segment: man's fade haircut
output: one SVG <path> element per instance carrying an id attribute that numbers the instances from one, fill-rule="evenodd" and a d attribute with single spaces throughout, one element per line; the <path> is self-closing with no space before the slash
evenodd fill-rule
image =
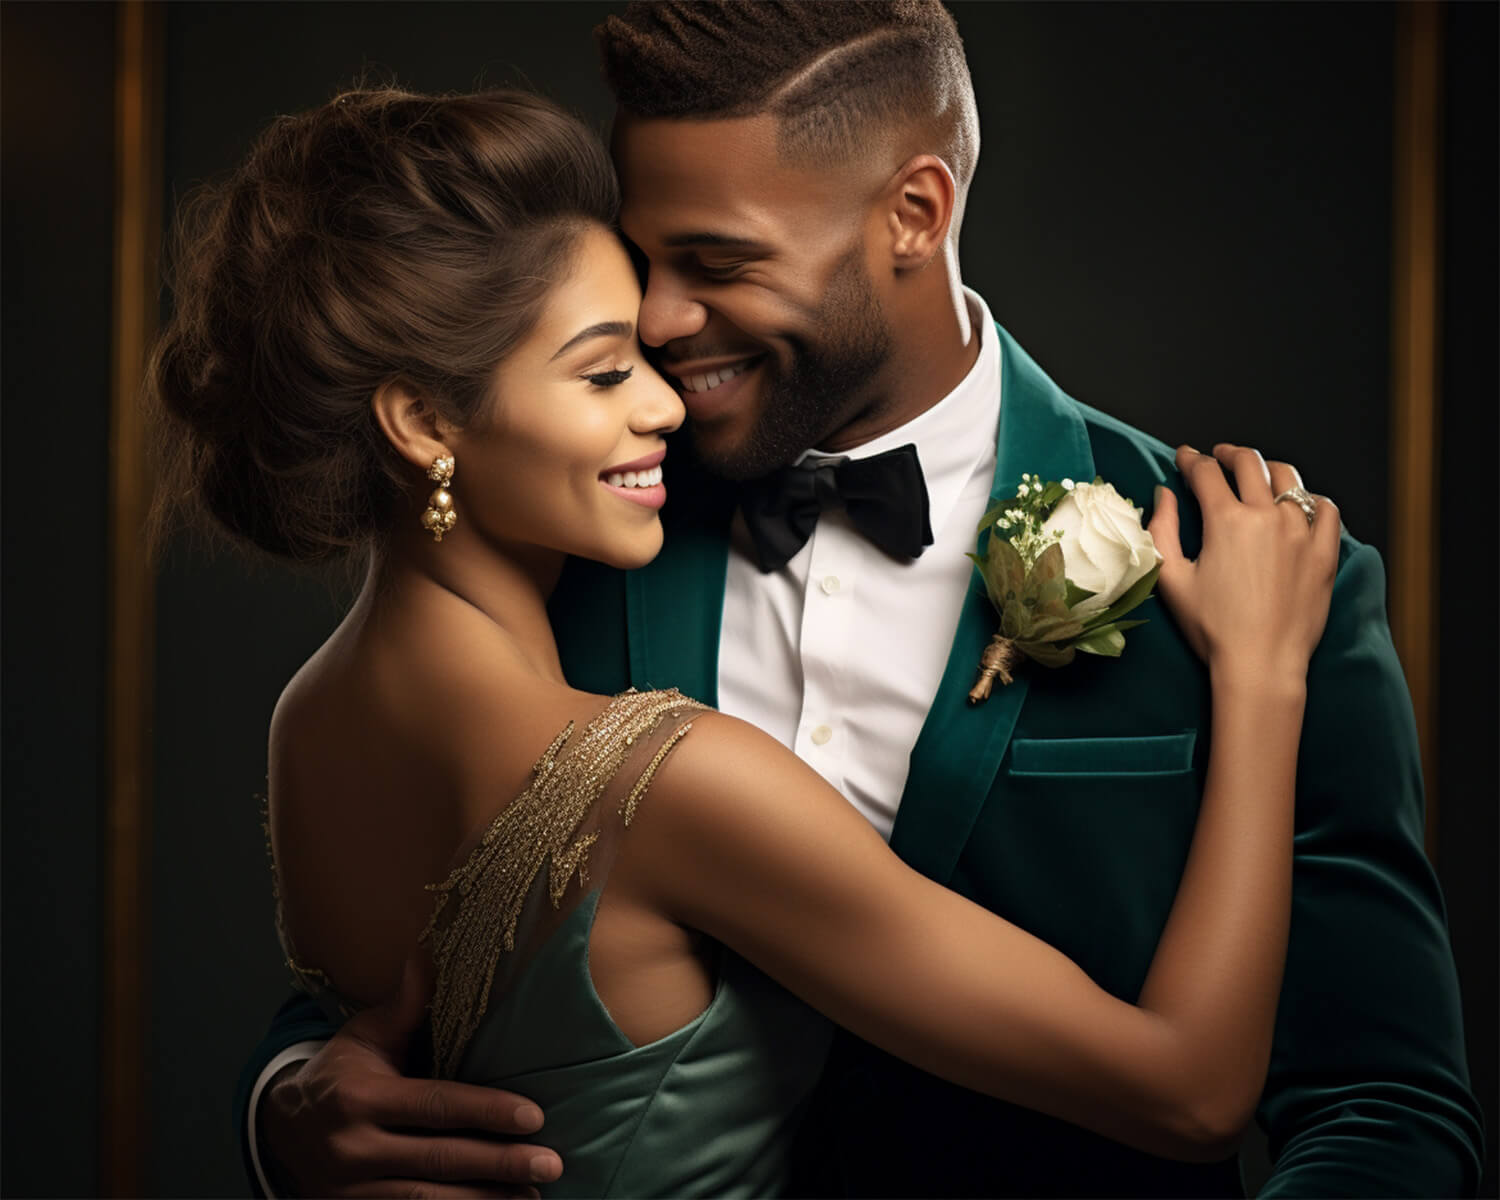
<path id="1" fill-rule="evenodd" d="M 779 120 L 779 150 L 795 162 L 847 162 L 872 142 L 871 133 L 896 122 L 926 126 L 963 194 L 973 176 L 979 148 L 978 118 L 962 42 L 952 16 L 938 0 L 635 0 L 620 16 L 611 16 L 596 30 L 608 82 L 622 111 L 640 118 L 732 118 L 771 114 Z"/>

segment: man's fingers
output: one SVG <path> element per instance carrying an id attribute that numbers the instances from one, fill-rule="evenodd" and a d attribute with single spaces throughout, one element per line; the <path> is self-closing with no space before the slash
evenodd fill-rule
<path id="1" fill-rule="evenodd" d="M 376 1124 L 389 1128 L 458 1129 L 513 1136 L 535 1133 L 543 1124 L 543 1113 L 532 1101 L 516 1094 L 492 1088 L 444 1080 L 422 1080 L 393 1077 L 366 1080 L 356 1103 L 363 1109 L 363 1115 Z"/>
<path id="2" fill-rule="evenodd" d="M 533 1187 L 519 1187 L 487 1186 L 480 1183 L 441 1183 L 416 1179 L 391 1178 L 366 1181 L 346 1189 L 341 1194 L 350 1197 L 368 1197 L 372 1200 L 413 1200 L 429 1198 L 436 1200 L 507 1200 L 512 1197 L 538 1198 L 540 1193 Z"/>
<path id="3" fill-rule="evenodd" d="M 391 1134 L 381 1140 L 380 1153 L 368 1162 L 373 1171 L 393 1177 L 408 1177 L 448 1182 L 483 1181 L 510 1187 L 524 1187 L 556 1180 L 562 1174 L 562 1162 L 557 1153 L 546 1147 L 494 1141 L 479 1137 L 440 1137 Z"/>

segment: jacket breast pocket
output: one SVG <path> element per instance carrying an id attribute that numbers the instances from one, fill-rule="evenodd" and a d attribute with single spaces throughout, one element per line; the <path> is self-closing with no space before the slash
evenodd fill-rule
<path id="1" fill-rule="evenodd" d="M 1013 738 L 1007 760 L 971 833 L 953 883 L 957 889 L 1064 952 L 1112 994 L 1130 999 L 1138 993 L 1175 894 L 1194 830 L 1202 783 L 1193 765 L 1196 729 L 1174 733 L 1124 737 Z"/>
<path id="2" fill-rule="evenodd" d="M 1130 777 L 1163 777 L 1191 772 L 1196 730 L 1186 730 L 1178 733 L 1132 737 L 1016 738 L 1011 742 L 1008 774 L 1014 778 L 1085 778 L 1093 776 Z"/>

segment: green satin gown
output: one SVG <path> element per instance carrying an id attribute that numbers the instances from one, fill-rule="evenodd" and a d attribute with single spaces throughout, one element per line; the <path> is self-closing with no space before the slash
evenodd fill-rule
<path id="1" fill-rule="evenodd" d="M 635 1046 L 615 1024 L 593 985 L 588 963 L 591 930 L 610 864 L 653 775 L 702 707 L 675 692 L 627 692 L 612 699 L 576 736 L 570 724 L 536 763 L 531 784 L 455 857 L 459 864 L 440 886 L 434 918 L 425 935 L 438 971 L 431 1011 L 435 1074 L 523 1094 L 542 1106 L 546 1125 L 537 1140 L 557 1150 L 565 1164 L 561 1179 L 540 1189 L 545 1196 L 767 1196 L 783 1191 L 795 1128 L 825 1062 L 833 1031 L 828 1021 L 754 967 L 722 947 L 715 947 L 716 983 L 709 1005 L 686 1025 L 647 1045 Z M 298 967 L 288 945 L 289 958 L 307 985 L 330 1000 L 323 977 Z"/>

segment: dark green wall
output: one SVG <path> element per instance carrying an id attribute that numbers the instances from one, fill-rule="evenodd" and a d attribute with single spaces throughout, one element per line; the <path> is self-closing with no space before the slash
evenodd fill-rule
<path id="1" fill-rule="evenodd" d="M 1487 1113 L 1485 1196 L 1500 1192 L 1500 1046 L 1497 1042 L 1500 875 L 1496 870 L 1496 849 L 1500 844 L 1496 782 L 1497 678 L 1500 644 L 1494 613 L 1497 590 L 1495 456 L 1500 444 L 1500 289 L 1495 278 L 1500 256 L 1500 184 L 1497 180 L 1500 4 L 1454 3 L 1447 11 L 1443 230 L 1442 327 L 1443 410 L 1440 473 L 1442 482 L 1441 563 L 1438 743 L 1440 811 L 1438 868 L 1447 890 L 1449 922 L 1459 968 L 1473 1085 Z"/>
<path id="2" fill-rule="evenodd" d="M 106 520 L 113 181 L 114 13 L 108 5 L 5 5 L 0 8 L 0 217 L 0 329 L 0 396 L 3 400 L 3 553 L 0 558 L 3 599 L 3 897 L 0 1068 L 4 1089 L 0 1144 L 0 1191 L 7 1195 L 85 1195 L 95 1190 L 98 1026 L 101 816 L 106 608 Z"/>
<path id="3" fill-rule="evenodd" d="M 1301 465 L 1311 486 L 1336 496 L 1350 530 L 1384 551 L 1389 290 L 1392 11 L 1387 7 L 1307 4 L 958 4 L 983 120 L 981 161 L 964 229 L 964 272 L 1025 347 L 1070 392 L 1167 440 L 1207 448 L 1215 439 L 1246 442 Z"/>

